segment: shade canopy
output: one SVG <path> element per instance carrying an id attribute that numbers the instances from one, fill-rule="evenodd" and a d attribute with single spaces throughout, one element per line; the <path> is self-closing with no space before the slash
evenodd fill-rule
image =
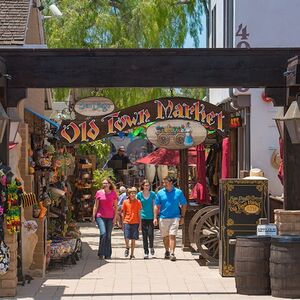
<path id="1" fill-rule="evenodd" d="M 160 165 L 171 165 L 175 166 L 180 164 L 180 161 L 179 150 L 173 150 L 162 148 L 158 148 L 158 149 L 146 156 L 136 161 L 135 163 L 147 164 Z M 193 165 L 192 164 L 196 165 L 197 163 L 197 152 L 194 146 L 188 149 L 188 161 L 189 165 Z"/>

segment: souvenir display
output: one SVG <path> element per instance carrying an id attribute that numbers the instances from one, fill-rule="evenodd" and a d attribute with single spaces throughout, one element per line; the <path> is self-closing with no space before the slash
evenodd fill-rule
<path id="1" fill-rule="evenodd" d="M 11 183 L 7 185 L 7 209 L 5 213 L 6 225 L 7 229 L 9 233 L 15 233 L 20 231 L 21 221 L 20 217 L 20 213 L 21 195 L 23 194 L 23 190 L 22 185 L 19 179 L 13 179 L 15 180 Z"/>
<path id="2" fill-rule="evenodd" d="M 10 262 L 10 257 L 9 248 L 5 243 L 4 241 L 0 241 L 0 276 L 5 274 L 8 270 Z"/>
<path id="3" fill-rule="evenodd" d="M 3 241 L 4 239 L 4 231 L 3 227 L 4 221 L 4 214 L 7 196 L 7 178 L 3 170 L 1 168 L 0 170 L 0 241 Z"/>
<path id="4" fill-rule="evenodd" d="M 21 199 L 24 207 L 28 207 L 32 206 L 32 217 L 42 219 L 47 218 L 47 232 L 48 238 L 46 256 L 46 265 L 52 266 L 51 261 L 61 259 L 65 260 L 70 256 L 74 254 L 78 239 L 80 239 L 80 233 L 73 224 L 70 228 L 68 223 L 72 223 L 73 211 L 74 208 L 71 202 L 73 189 L 72 178 L 75 165 L 74 149 L 68 149 L 53 139 L 49 145 L 49 140 L 42 135 L 32 134 L 31 139 L 31 147 L 28 147 L 29 173 L 34 175 L 35 193 L 22 194 Z M 37 230 L 36 220 L 25 221 L 22 227 L 25 232 L 29 234 Z"/>
<path id="5" fill-rule="evenodd" d="M 90 220 L 92 216 L 93 202 L 92 193 L 93 195 L 92 188 L 93 165 L 88 158 L 80 157 L 82 158 L 77 158 L 78 163 L 76 163 L 75 173 L 76 175 L 75 190 L 74 194 L 73 201 L 75 208 L 76 214 L 75 216 L 76 220 L 86 220 L 86 219 Z"/>

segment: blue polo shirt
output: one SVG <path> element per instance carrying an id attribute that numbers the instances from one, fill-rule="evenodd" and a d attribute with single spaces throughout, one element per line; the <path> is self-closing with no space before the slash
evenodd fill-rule
<path id="1" fill-rule="evenodd" d="M 153 191 L 150 191 L 150 194 L 148 198 L 144 198 L 142 191 L 137 194 L 136 198 L 141 201 L 142 205 L 141 216 L 142 219 L 152 219 L 154 218 L 154 214 L 153 210 L 154 202 L 156 195 Z"/>
<path id="2" fill-rule="evenodd" d="M 155 205 L 161 206 L 160 207 L 160 218 L 165 219 L 177 218 L 180 217 L 180 211 L 179 206 L 182 205 L 186 205 L 187 201 L 183 193 L 180 189 L 173 187 L 173 188 L 170 192 L 165 189 L 167 188 L 164 188 L 158 191 L 157 196 L 156 194 Z"/>

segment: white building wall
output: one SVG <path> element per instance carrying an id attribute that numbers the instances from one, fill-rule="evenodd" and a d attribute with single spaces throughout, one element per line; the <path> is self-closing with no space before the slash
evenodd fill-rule
<path id="1" fill-rule="evenodd" d="M 258 47 L 300 47 L 299 21 L 300 5 L 300 0 L 234 0 L 234 31 L 233 35 L 235 47 L 246 47 L 248 43 L 251 48 Z M 271 157 L 274 149 L 279 150 L 278 139 L 279 137 L 275 123 L 272 119 L 276 113 L 277 108 L 274 108 L 272 103 L 267 103 L 263 101 L 261 95 L 264 89 L 252 89 L 247 92 L 251 94 L 251 142 L 250 144 L 251 166 L 261 168 L 269 180 L 269 189 L 272 194 L 281 196 L 283 188 L 277 177 L 278 171 L 271 166 Z M 217 45 L 223 48 L 223 0 L 212 0 L 211 9 L 217 4 Z M 210 89 L 210 98 L 213 103 L 217 103 L 229 96 L 224 89 Z M 243 28 L 247 25 L 247 35 L 246 39 L 236 35 L 240 25 L 241 23 Z"/>
<path id="2" fill-rule="evenodd" d="M 223 4 L 223 0 L 211 0 L 211 9 L 212 11 L 215 6 L 216 8 L 216 47 L 219 48 L 223 48 L 223 38 L 224 30 L 223 25 L 224 21 L 223 14 L 224 16 L 223 9 L 224 9 Z M 223 100 L 229 97 L 229 93 L 228 89 L 224 89 L 221 88 L 217 89 L 210 89 L 210 102 L 215 105 L 219 103 Z M 209 43 L 211 48 L 212 42 L 212 36 L 210 32 L 210 39 Z"/>

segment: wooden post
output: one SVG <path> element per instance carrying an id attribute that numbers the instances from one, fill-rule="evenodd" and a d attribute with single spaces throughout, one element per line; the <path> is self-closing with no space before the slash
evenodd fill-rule
<path id="1" fill-rule="evenodd" d="M 284 130 L 284 195 L 284 210 L 300 210 L 300 186 L 299 182 L 300 158 L 300 144 L 292 144 L 289 134 L 285 125 Z M 300 91 L 300 60 L 298 56 L 288 59 L 288 65 L 287 70 L 289 73 L 286 78 L 286 82 L 288 89 L 286 95 L 285 114 L 293 100 L 296 100 L 297 96 Z"/>
<path id="2" fill-rule="evenodd" d="M 8 154 L 9 148 L 8 149 L 9 141 L 9 122 L 6 126 L 6 129 L 3 138 L 2 143 L 0 143 L 0 161 L 2 161 L 4 165 L 8 165 L 9 163 L 9 152 Z M 0 87 L 0 102 L 2 105 L 5 111 L 7 110 L 7 105 L 5 89 L 4 87 Z"/>
<path id="3" fill-rule="evenodd" d="M 179 151 L 180 155 L 180 179 L 179 177 L 180 183 L 180 188 L 182 189 L 183 193 L 187 200 L 188 202 L 189 196 L 189 183 L 188 176 L 189 178 L 188 167 L 188 149 L 182 149 Z M 185 221 L 182 230 L 182 242 L 183 250 L 188 250 L 190 249 L 190 245 L 188 232 L 188 228 L 190 219 L 189 217 L 188 208 L 185 215 Z"/>
<path id="4" fill-rule="evenodd" d="M 285 127 L 284 138 L 284 209 L 289 210 L 300 210 L 300 186 L 299 181 L 300 159 L 300 144 L 292 144 L 289 135 Z"/>
<path id="5" fill-rule="evenodd" d="M 0 102 L 5 110 L 5 112 L 7 107 L 6 94 L 6 81 L 3 75 L 4 74 L 6 73 L 6 67 L 5 62 L 1 56 L 0 59 Z M 4 134 L 2 143 L 0 143 L 0 161 L 4 162 L 3 163 L 3 164 L 8 165 L 8 132 L 7 125 L 6 129 L 5 134 Z"/>

